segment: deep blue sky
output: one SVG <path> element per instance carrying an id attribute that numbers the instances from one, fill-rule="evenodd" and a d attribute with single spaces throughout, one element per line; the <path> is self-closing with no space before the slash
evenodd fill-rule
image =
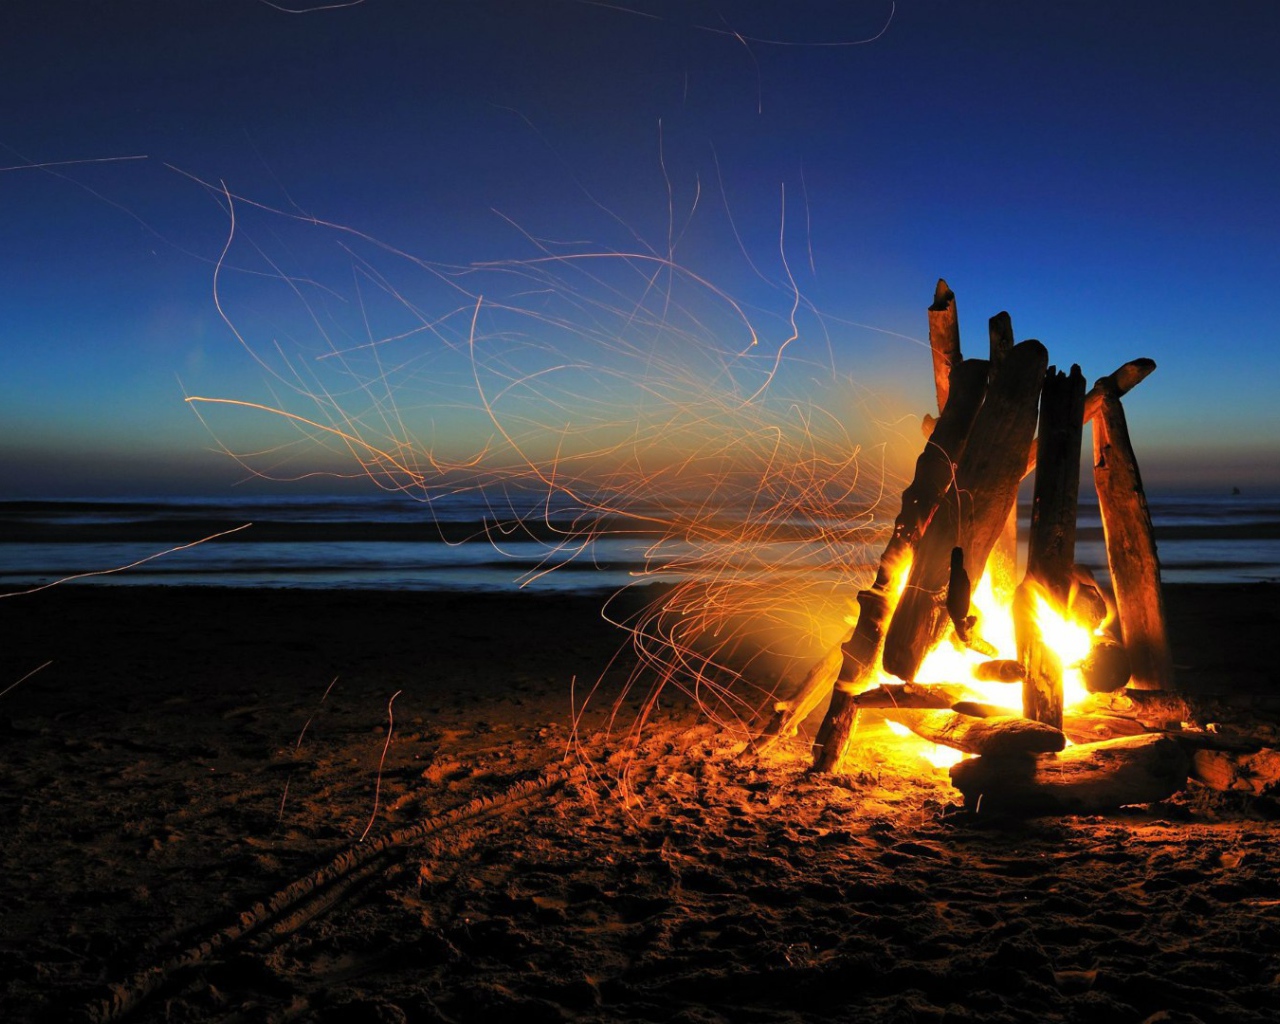
<path id="1" fill-rule="evenodd" d="M 257 0 L 7 0 L 0 15 L 1 165 L 0 206 L 0 496 L 223 491 L 242 476 L 184 401 L 184 393 L 264 401 L 282 393 L 216 312 L 213 267 L 228 237 L 227 204 L 194 178 L 271 207 L 342 225 L 437 267 L 537 257 L 531 236 L 603 251 L 667 252 L 670 193 L 675 260 L 739 302 L 771 353 L 790 335 L 788 269 L 804 299 L 787 357 L 816 379 L 853 378 L 860 388 L 852 429 L 901 431 L 898 418 L 930 411 L 924 308 L 940 275 L 958 292 L 965 349 L 982 354 L 988 316 L 1008 308 L 1019 337 L 1039 336 L 1059 365 L 1079 362 L 1090 381 L 1136 355 L 1155 358 L 1160 370 L 1125 402 L 1148 484 L 1280 486 L 1280 347 L 1274 310 L 1280 278 L 1280 5 L 1272 2 L 1027 2 L 1023 0 L 774 1 L 370 0 L 347 8 L 290 15 Z M 466 305 L 430 271 L 345 232 L 319 229 L 236 202 L 239 230 L 219 282 L 225 308 L 252 348 L 303 367 L 337 332 L 383 338 Z M 437 450 L 475 446 L 487 427 L 468 406 L 458 352 L 437 351 L 445 336 L 422 335 L 384 348 L 400 405 Z M 279 440 L 280 424 L 258 415 L 209 410 L 218 438 L 242 451 Z M 557 430 L 574 422 L 573 387 L 549 393 Z M 587 361 L 589 343 L 554 337 L 545 345 Z M 735 327 L 703 289 L 706 327 Z M 22 165 L 136 156 L 146 159 L 31 169 Z M 304 280 L 295 292 L 258 275 L 267 269 Z M 379 275 L 395 283 L 396 299 L 367 287 Z M 479 274 L 468 286 L 491 297 L 495 283 Z M 785 260 L 778 252 L 785 192 Z"/>

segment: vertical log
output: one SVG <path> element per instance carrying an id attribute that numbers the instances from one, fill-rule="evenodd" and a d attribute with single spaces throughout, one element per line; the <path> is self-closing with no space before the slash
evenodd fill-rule
<path id="1" fill-rule="evenodd" d="M 1085 387 L 1079 366 L 1073 366 L 1069 375 L 1050 367 L 1042 391 L 1036 449 L 1037 463 L 1028 546 L 1027 576 L 1015 594 L 1014 621 L 1019 661 L 1024 666 L 1023 713 L 1027 718 L 1061 729 L 1063 711 L 1063 667 L 1059 658 L 1047 648 L 1036 616 L 1036 594 L 1042 595 L 1056 608 L 1066 611 L 1074 574 L 1076 526 Z"/>
<path id="2" fill-rule="evenodd" d="M 1050 367 L 1042 392 L 1036 448 L 1037 461 L 1028 549 L 1027 575 L 1046 588 L 1053 600 L 1065 609 L 1074 575 L 1076 530 L 1085 391 L 1084 378 L 1078 365 L 1073 365 L 1069 375 Z"/>
<path id="3" fill-rule="evenodd" d="M 1006 310 L 989 319 L 990 359 L 993 373 L 998 368 L 1016 343 L 1010 315 Z M 990 558 L 998 564 L 1009 567 L 1010 584 L 1016 579 L 1018 530 L 1017 504 L 1016 500 Z"/>
<path id="4" fill-rule="evenodd" d="M 885 627 L 896 599 L 895 576 L 912 557 L 954 477 L 956 461 L 965 449 L 985 391 L 990 368 L 986 360 L 964 360 L 952 368 L 948 399 L 932 435 L 917 461 L 915 474 L 904 495 L 893 533 L 880 559 L 876 578 L 871 588 L 858 593 L 860 612 L 852 637 L 843 645 L 841 666 L 832 699 L 813 746 L 814 768 L 820 772 L 836 772 L 847 753 L 859 711 L 851 698 L 872 683 L 879 672 Z M 792 724 L 782 722 L 777 731 L 784 736 Z"/>
<path id="5" fill-rule="evenodd" d="M 961 353 L 955 296 L 944 279 L 939 279 L 936 287 L 934 303 L 928 309 L 929 332 L 938 409 L 941 414 L 947 403 L 952 368 L 961 362 Z"/>
<path id="6" fill-rule="evenodd" d="M 1110 386 L 1114 386 L 1117 397 L 1121 397 L 1152 373 L 1156 368 L 1156 363 L 1152 360 L 1144 357 L 1125 363 L 1106 378 L 1101 379 L 1085 396 L 1083 415 L 1084 422 L 1088 423 L 1096 417 L 1100 408 L 1103 381 L 1108 381 Z M 1036 462 L 1034 447 L 1025 472 L 1026 477 L 1034 471 Z"/>
<path id="7" fill-rule="evenodd" d="M 1157 553 L 1150 516 L 1116 383 L 1105 377 L 1095 387 L 1101 391 L 1098 414 L 1093 425 L 1094 477 L 1121 631 L 1132 666 L 1131 688 L 1159 690 L 1172 686 L 1172 660 L 1167 636 Z"/>
<path id="8" fill-rule="evenodd" d="M 1015 503 L 1018 485 L 1025 469 L 1036 425 L 1036 412 L 1048 357 L 1043 344 L 1030 339 L 1015 346 L 995 373 L 956 470 L 956 484 L 941 504 L 920 544 L 908 581 L 886 633 L 883 661 L 885 669 L 905 680 L 913 680 L 927 651 L 942 636 L 948 621 L 945 603 L 953 546 L 964 549 L 964 565 L 971 581 L 982 577 L 986 563 Z"/>
<path id="9" fill-rule="evenodd" d="M 1014 346 L 1015 341 L 1011 318 L 1007 311 L 1004 311 L 989 319 L 990 360 L 993 372 L 997 369 Z"/>

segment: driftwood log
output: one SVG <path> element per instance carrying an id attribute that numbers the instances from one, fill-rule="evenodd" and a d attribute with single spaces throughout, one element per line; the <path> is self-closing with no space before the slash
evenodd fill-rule
<path id="1" fill-rule="evenodd" d="M 1018 683 L 1024 679 L 1025 671 L 1023 667 L 1018 661 L 1011 659 L 995 659 L 979 663 L 973 669 L 973 675 L 976 680 L 985 682 Z"/>
<path id="2" fill-rule="evenodd" d="M 1085 385 L 1079 366 L 1073 366 L 1069 375 L 1050 367 L 1045 377 L 1040 404 L 1036 450 L 1037 458 L 1028 546 L 1027 572 L 1015 595 L 1014 620 L 1019 662 L 1024 667 L 1023 706 L 1025 716 L 1058 729 L 1063 725 L 1063 666 L 1059 657 L 1047 646 L 1038 621 L 1036 599 L 1039 595 L 1060 611 L 1067 608 L 1075 576 L 1075 546 Z"/>
<path id="3" fill-rule="evenodd" d="M 1138 689 L 1164 690 L 1172 685 L 1172 660 L 1167 635 L 1158 561 L 1150 514 L 1116 385 L 1104 378 L 1097 383 L 1102 392 L 1099 412 L 1093 423 L 1094 477 L 1122 636 L 1131 664 L 1131 686 Z"/>
<path id="4" fill-rule="evenodd" d="M 858 593 L 859 615 L 852 635 L 842 647 L 841 667 L 828 709 L 812 748 L 816 771 L 835 772 L 847 754 L 857 717 L 857 706 L 848 699 L 871 686 L 880 671 L 885 629 L 893 610 L 895 575 L 905 560 L 912 557 L 953 479 L 955 461 L 965 449 L 986 388 L 989 364 L 981 360 L 964 360 L 954 367 L 946 405 L 941 412 L 933 436 L 917 460 L 914 478 L 905 491 L 892 535 L 883 552 L 872 587 Z M 799 724 L 797 719 L 780 725 L 781 734 Z"/>
<path id="5" fill-rule="evenodd" d="M 1142 735 L 1071 746 L 1059 753 L 1014 757 L 981 757 L 963 761 L 950 768 L 951 783 L 963 793 L 965 807 L 978 813 L 1029 815 L 1056 813 L 1086 814 L 1165 799 L 1186 786 L 1189 758 L 1175 739 L 1157 735 Z"/>
<path id="6" fill-rule="evenodd" d="M 978 579 L 1016 501 L 1016 492 L 1035 430 L 1037 405 L 1047 363 L 1047 351 L 1038 341 L 1029 340 L 1016 345 L 993 374 L 985 399 L 955 470 L 955 484 L 923 535 L 905 588 L 886 632 L 883 657 L 884 668 L 901 679 L 913 680 L 927 651 L 940 639 L 949 621 L 945 604 L 953 548 L 962 547 L 965 570 L 972 581 Z"/>
<path id="7" fill-rule="evenodd" d="M 973 754 L 995 757 L 1018 754 L 1031 754 L 1062 751 L 1067 739 L 1061 731 L 1017 715 L 974 717 L 951 710 L 888 711 L 885 717 L 900 723 L 925 740 Z"/>
<path id="8" fill-rule="evenodd" d="M 1152 373 L 1157 368 L 1154 360 L 1143 357 L 1128 362 L 1100 381 L 1086 394 L 1083 415 L 1083 423 L 1090 423 L 1097 415 L 1100 410 L 1103 391 L 1102 381 L 1107 381 L 1107 388 L 1114 387 L 1117 398 L 1121 397 Z M 1030 475 L 1036 469 L 1036 452 L 1033 446 L 1023 477 Z"/>
<path id="9" fill-rule="evenodd" d="M 929 334 L 938 411 L 942 412 L 948 403 L 952 371 L 962 360 L 955 296 L 943 278 L 938 280 L 934 300 L 928 309 Z"/>

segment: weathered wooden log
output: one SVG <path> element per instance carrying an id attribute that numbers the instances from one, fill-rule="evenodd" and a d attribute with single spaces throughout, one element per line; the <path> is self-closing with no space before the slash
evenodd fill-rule
<path id="1" fill-rule="evenodd" d="M 849 697 L 850 703 L 860 709 L 950 709 L 961 699 L 965 691 L 962 686 L 950 684 L 885 683 Z"/>
<path id="2" fill-rule="evenodd" d="M 1011 659 L 995 659 L 979 663 L 973 667 L 973 675 L 976 680 L 986 682 L 1015 683 L 1023 681 L 1025 673 L 1024 668 L 1018 661 Z"/>
<path id="3" fill-rule="evenodd" d="M 886 713 L 886 717 L 905 726 L 923 739 L 969 753 L 985 756 L 999 756 L 1062 751 L 1066 744 L 1066 738 L 1061 731 L 1018 715 L 986 717 L 973 717 L 950 710 L 898 710 Z"/>
<path id="4" fill-rule="evenodd" d="M 928 309 L 929 334 L 937 401 L 939 414 L 945 409 L 950 391 L 952 371 L 962 360 L 955 297 L 945 280 L 939 279 L 936 286 L 934 302 Z"/>
<path id="5" fill-rule="evenodd" d="M 963 793 L 965 807 L 975 812 L 1032 816 L 1053 813 L 1087 814 L 1166 799 L 1185 786 L 1190 760 L 1176 741 L 1164 736 L 1143 735 L 1072 746 L 1059 753 L 1016 757 L 982 757 L 963 761 L 950 768 L 951 783 Z"/>
<path id="6" fill-rule="evenodd" d="M 1074 578 L 1076 526 L 1077 520 L 1085 381 L 1078 365 L 1073 365 L 1068 375 L 1051 366 L 1046 375 L 1040 403 L 1038 432 L 1036 440 L 1037 466 L 1028 539 L 1027 575 L 1036 580 L 1059 607 L 1066 608 Z"/>
<path id="7" fill-rule="evenodd" d="M 1017 488 L 1035 429 L 1037 404 L 1047 362 L 1047 352 L 1038 341 L 1030 340 L 1017 344 L 992 376 L 985 399 L 956 468 L 955 485 L 939 507 L 918 547 L 906 587 L 893 614 L 885 640 L 883 667 L 903 680 L 913 679 L 927 650 L 940 638 L 948 622 L 945 601 L 953 547 L 963 547 L 965 567 L 971 579 L 979 579 L 1016 498 Z"/>
<path id="8" fill-rule="evenodd" d="M 1147 377 L 1156 369 L 1156 363 L 1148 358 L 1140 358 L 1124 364 L 1104 379 L 1114 384 L 1118 395 L 1122 396 Z M 1100 411 L 1102 390 L 1100 381 L 1086 394 L 1083 415 L 1083 423 L 1090 423 Z M 1036 468 L 1036 454 L 1033 447 L 1023 477 L 1030 475 Z"/>
<path id="9" fill-rule="evenodd" d="M 1095 383 L 1086 396 L 1083 417 L 1085 422 L 1093 421 L 1101 410 L 1104 394 L 1113 391 L 1116 398 L 1123 396 L 1153 372 L 1156 368 L 1155 360 L 1147 358 L 1139 358 L 1123 364 L 1111 374 Z"/>
<path id="10" fill-rule="evenodd" d="M 1006 310 L 989 319 L 990 360 L 993 370 L 998 367 L 1014 346 L 1015 340 L 1011 318 Z"/>
<path id="11" fill-rule="evenodd" d="M 1081 713 L 1068 711 L 1064 713 L 1063 731 L 1070 741 L 1077 744 L 1092 743 L 1124 736 L 1144 735 L 1148 730 L 1139 722 L 1125 717 L 1095 713 Z"/>
<path id="12" fill-rule="evenodd" d="M 1191 756 L 1190 777 L 1216 790 L 1246 792 L 1258 796 L 1280 796 L 1280 750 L 1268 748 L 1252 752 L 1242 752 L 1208 749 L 1197 749 Z"/>
<path id="13" fill-rule="evenodd" d="M 902 504 L 890 539 L 882 553 L 873 587 L 858 594 L 859 616 L 851 637 L 842 646 L 841 666 L 832 698 L 813 746 L 814 766 L 817 771 L 836 772 L 848 749 L 859 710 L 848 698 L 868 688 L 880 671 L 885 628 L 897 597 L 897 575 L 915 552 L 926 529 L 953 480 L 956 460 L 964 450 L 985 392 L 989 370 L 986 360 L 964 360 L 954 368 L 947 404 L 939 418 L 933 436 L 917 459 L 914 478 L 903 494 Z"/>
<path id="14" fill-rule="evenodd" d="M 1105 378 L 1097 383 L 1102 390 L 1100 410 L 1093 424 L 1094 477 L 1122 636 L 1132 665 L 1131 687 L 1139 689 L 1167 690 L 1173 683 L 1172 659 L 1167 634 L 1158 560 L 1151 520 L 1117 387 Z"/>
<path id="15" fill-rule="evenodd" d="M 1074 579 L 1075 545 L 1085 384 L 1079 367 L 1073 365 L 1069 375 L 1049 367 L 1041 396 L 1036 446 L 1037 460 L 1028 546 L 1027 576 L 1019 591 L 1029 585 L 1057 608 L 1066 609 Z M 1023 709 L 1028 718 L 1060 729 L 1063 709 L 1063 667 L 1059 659 L 1043 650 L 1044 640 L 1035 615 L 1034 602 L 1024 595 L 1020 615 L 1016 598 L 1014 621 L 1020 663 L 1024 666 Z"/>

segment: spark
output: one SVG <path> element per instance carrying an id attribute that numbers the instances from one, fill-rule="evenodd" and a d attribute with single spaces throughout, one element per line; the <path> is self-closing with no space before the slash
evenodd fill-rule
<path id="1" fill-rule="evenodd" d="M 53 664 L 53 660 L 49 660 L 31 670 L 0 692 L 0 699 L 39 672 Z"/>
<path id="2" fill-rule="evenodd" d="M 384 764 L 392 740 L 394 727 L 393 706 L 396 699 L 403 691 L 398 689 L 390 698 L 387 705 L 388 725 L 386 738 L 380 759 L 376 777 L 373 807 L 370 819 L 358 841 L 363 842 L 372 828 L 379 808 L 380 790 Z"/>
<path id="3" fill-rule="evenodd" d="M 156 559 L 191 548 L 233 534 L 250 527 L 253 523 L 246 523 L 239 526 L 215 533 L 197 540 L 159 551 L 128 564 L 108 569 L 89 571 L 68 576 L 27 590 L 4 593 L 0 593 L 0 599 L 25 596 L 43 591 L 62 584 L 77 580 L 114 574 L 132 569 Z"/>

